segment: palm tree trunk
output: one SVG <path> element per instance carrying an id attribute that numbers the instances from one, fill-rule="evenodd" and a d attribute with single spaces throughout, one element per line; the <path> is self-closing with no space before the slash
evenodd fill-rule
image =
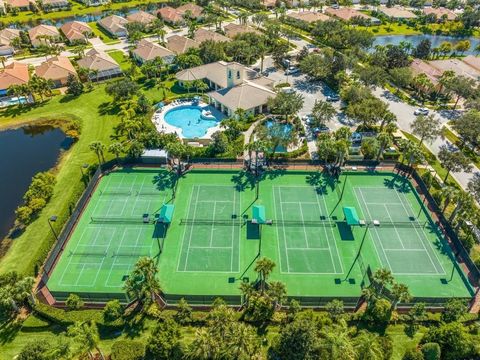
<path id="1" fill-rule="evenodd" d="M 450 169 L 447 169 L 447 173 L 444 179 L 443 180 L 443 181 L 445 184 L 447 180 L 450 173 Z"/>
<path id="2" fill-rule="evenodd" d="M 445 200 L 444 205 L 442 209 L 442 213 L 444 214 L 446 209 L 448 206 L 450 202 L 450 198 L 448 196 Z"/>
<path id="3" fill-rule="evenodd" d="M 455 208 L 448 220 L 451 224 L 453 222 L 457 214 L 460 210 L 462 206 L 463 205 L 461 201 L 460 201 Z"/>
<path id="4" fill-rule="evenodd" d="M 99 353 L 102 360 L 105 360 L 105 358 L 101 350 L 97 345 L 96 348 L 96 349 L 98 353 Z"/>
<path id="5" fill-rule="evenodd" d="M 377 160 L 378 162 L 383 154 L 385 146 L 384 144 L 381 144 L 379 151 L 377 155 L 376 161 Z"/>

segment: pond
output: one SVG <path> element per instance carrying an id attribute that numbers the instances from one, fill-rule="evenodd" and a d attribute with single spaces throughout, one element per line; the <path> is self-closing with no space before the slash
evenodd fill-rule
<path id="1" fill-rule="evenodd" d="M 475 55 L 478 53 L 474 50 L 480 43 L 480 38 L 476 37 L 457 37 L 438 35 L 427 35 L 398 35 L 376 36 L 374 42 L 374 46 L 378 45 L 382 45 L 384 46 L 389 44 L 394 45 L 398 45 L 402 42 L 410 42 L 415 48 L 422 40 L 427 39 L 431 40 L 432 48 L 437 47 L 443 42 L 451 42 L 453 45 L 463 40 L 469 40 L 471 44 L 470 50 L 465 52 L 466 55 Z"/>
<path id="2" fill-rule="evenodd" d="M 0 197 L 2 206 L 0 206 L 0 239 L 2 239 L 7 235 L 15 220 L 15 210 L 22 202 L 22 198 L 29 186 L 32 178 L 36 173 L 47 170 L 53 167 L 56 163 L 61 151 L 67 149 L 71 144 L 71 140 L 59 129 L 48 126 L 28 126 L 21 128 L 12 130 L 0 131 L 0 170 Z"/>

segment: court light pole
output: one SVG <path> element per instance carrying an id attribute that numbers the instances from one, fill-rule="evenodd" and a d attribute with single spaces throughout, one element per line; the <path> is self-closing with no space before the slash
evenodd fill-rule
<path id="1" fill-rule="evenodd" d="M 57 234 L 54 229 L 52 225 L 52 223 L 56 222 L 58 218 L 56 215 L 52 215 L 54 216 L 50 216 L 47 220 L 51 230 L 55 237 L 58 242 L 58 238 Z"/>

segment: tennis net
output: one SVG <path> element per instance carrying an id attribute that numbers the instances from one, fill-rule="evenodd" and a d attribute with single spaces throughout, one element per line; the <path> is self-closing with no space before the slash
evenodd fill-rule
<path id="1" fill-rule="evenodd" d="M 139 217 L 91 217 L 91 223 L 99 224 L 108 223 L 119 223 L 130 224 L 134 223 L 143 224 L 149 224 L 153 223 L 153 220 L 149 218 Z"/>
<path id="2" fill-rule="evenodd" d="M 405 222 L 399 221 L 379 221 L 379 224 L 377 225 L 374 224 L 372 220 L 367 224 L 372 227 L 376 227 L 399 228 L 423 228 L 427 226 L 428 225 L 428 221 L 421 222 L 417 221 L 403 221 Z"/>
<path id="3" fill-rule="evenodd" d="M 216 219 L 218 220 L 210 219 L 185 219 L 185 218 L 180 220 L 180 224 L 185 225 L 213 225 L 232 226 L 236 225 L 239 226 L 244 224 L 246 222 L 242 219 Z"/>
<path id="4" fill-rule="evenodd" d="M 70 256 L 91 257 L 106 257 L 107 255 L 107 251 L 101 251 L 95 252 L 97 251 L 92 251 L 78 252 L 70 251 L 69 254 Z"/>
<path id="5" fill-rule="evenodd" d="M 120 190 L 114 191 L 116 190 L 111 190 L 109 191 L 102 191 L 98 192 L 103 196 L 103 195 L 108 196 L 108 195 L 113 196 L 128 196 L 132 195 L 132 193 L 131 191 L 123 190 L 125 191 Z"/>
<path id="6" fill-rule="evenodd" d="M 158 196 L 162 193 L 159 191 L 137 191 L 136 194 L 138 196 Z"/>
<path id="7" fill-rule="evenodd" d="M 337 226 L 335 221 L 325 220 L 273 220 L 271 224 L 271 225 L 276 226 L 283 226 L 287 227 L 291 226 L 291 227 L 295 226 L 314 227 L 333 227 Z"/>
<path id="8" fill-rule="evenodd" d="M 140 257 L 144 257 L 144 256 L 148 257 L 150 256 L 150 252 L 149 250 L 145 251 L 133 250 L 135 251 L 119 251 L 114 253 L 113 256 L 116 257 L 136 257 L 134 258 Z"/>

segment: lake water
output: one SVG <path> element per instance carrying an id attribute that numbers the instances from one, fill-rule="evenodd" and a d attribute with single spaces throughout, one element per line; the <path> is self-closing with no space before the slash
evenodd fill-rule
<path id="1" fill-rule="evenodd" d="M 56 163 L 62 149 L 66 149 L 70 146 L 71 141 L 61 130 L 48 126 L 28 126 L 22 128 L 4 131 L 0 131 L 0 218 L 0 239 L 4 238 L 14 223 L 15 217 L 15 210 L 22 202 L 22 198 L 31 182 L 31 178 L 38 172 L 45 171 L 53 167 Z"/>
<path id="2" fill-rule="evenodd" d="M 390 44 L 395 45 L 399 45 L 403 41 L 410 42 L 414 47 L 418 45 L 421 41 L 425 39 L 429 39 L 432 44 L 432 48 L 440 46 L 441 43 L 447 41 L 455 44 L 460 41 L 468 39 L 471 44 L 470 50 L 464 53 L 468 55 L 471 54 L 475 55 L 477 54 L 475 50 L 476 46 L 480 44 L 480 38 L 476 37 L 468 37 L 464 38 L 448 36 L 438 35 L 390 35 L 386 36 L 376 36 L 374 41 L 374 45 L 382 45 L 384 46 Z"/>

